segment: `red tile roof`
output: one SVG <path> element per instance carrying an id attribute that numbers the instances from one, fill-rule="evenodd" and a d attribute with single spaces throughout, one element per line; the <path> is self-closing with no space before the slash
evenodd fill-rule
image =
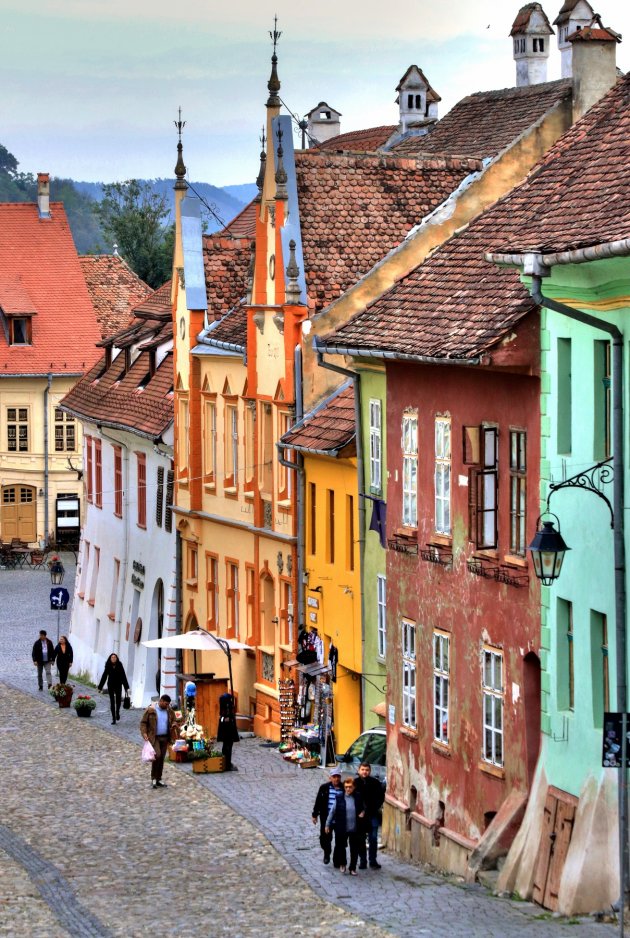
<path id="1" fill-rule="evenodd" d="M 288 448 L 314 453 L 321 453 L 331 455 L 352 456 L 356 454 L 356 428 L 354 402 L 354 385 L 344 384 L 312 410 L 282 437 L 281 442 Z"/>
<path id="2" fill-rule="evenodd" d="M 97 315 L 101 333 L 103 339 L 119 331 L 129 323 L 133 307 L 152 292 L 151 288 L 138 277 L 119 255 L 86 255 L 79 258 L 88 289 Z"/>
<path id="3" fill-rule="evenodd" d="M 240 301 L 247 291 L 247 280 L 250 258 L 251 238 L 228 237 L 223 232 L 204 237 L 204 264 L 208 305 L 208 317 L 210 321 L 221 318 Z"/>
<path id="4" fill-rule="evenodd" d="M 62 203 L 50 203 L 50 219 L 40 219 L 37 207 L 34 203 L 0 204 L 0 291 L 4 290 L 9 303 L 23 304 L 27 299 L 37 312 L 32 321 L 32 346 L 8 346 L 4 329 L 0 329 L 0 374 L 83 374 L 100 354 L 94 345 L 101 338 L 96 314 L 85 280 Z"/>
<path id="5" fill-rule="evenodd" d="M 568 21 L 572 12 L 580 0 L 565 0 L 555 20 L 553 21 L 554 25 L 561 25 Z"/>
<path id="6" fill-rule="evenodd" d="M 221 234 L 230 236 L 233 238 L 254 238 L 256 231 L 256 221 L 257 213 L 256 208 L 257 204 L 256 200 L 252 200 L 249 204 L 244 207 L 241 211 L 223 230 Z"/>
<path id="7" fill-rule="evenodd" d="M 166 318 L 170 319 L 172 315 L 172 303 L 171 299 L 172 287 L 172 280 L 169 280 L 156 290 L 150 292 L 133 307 L 133 314 L 137 317 L 151 317 Z"/>
<path id="8" fill-rule="evenodd" d="M 539 2 L 533 2 L 527 4 L 520 9 L 514 22 L 511 30 L 510 37 L 524 32 L 527 28 L 530 20 L 534 12 L 538 12 L 542 16 L 547 28 L 541 32 L 550 36 L 554 32 L 544 11 Z"/>
<path id="9" fill-rule="evenodd" d="M 553 253 L 599 245 L 630 238 L 630 73 L 619 80 L 612 90 L 563 135 L 531 172 L 527 180 L 504 199 L 505 210 L 501 226 L 488 251 L 504 254 L 530 252 Z"/>
<path id="10" fill-rule="evenodd" d="M 224 344 L 235 347 L 244 351 L 247 343 L 247 311 L 243 303 L 228 312 L 216 325 L 212 324 L 209 330 L 205 331 L 205 337 L 210 341 L 215 342 L 220 346 Z"/>
<path id="11" fill-rule="evenodd" d="M 37 313 L 36 306 L 18 275 L 13 281 L 9 280 L 0 283 L 0 309 L 8 316 L 13 315 L 20 316 L 26 313 L 33 314 Z"/>
<path id="12" fill-rule="evenodd" d="M 480 161 L 433 157 L 422 161 L 375 154 L 335 154 L 315 149 L 296 153 L 296 167 L 302 241 L 309 306 L 319 310 L 337 298 L 406 237 L 410 230 L 448 197 L 467 175 L 482 168 Z"/>
<path id="13" fill-rule="evenodd" d="M 319 144 L 316 149 L 320 150 L 333 151 L 372 152 L 379 149 L 397 129 L 397 125 L 382 125 L 382 126 L 347 132 L 336 136 Z"/>
<path id="14" fill-rule="evenodd" d="M 566 79 L 530 86 L 476 93 L 463 99 L 435 125 L 434 129 L 427 135 L 410 137 L 393 146 L 389 152 L 396 155 L 411 154 L 421 156 L 425 154 L 468 155 L 481 159 L 494 157 L 559 103 L 569 98 L 572 86 L 570 80 Z"/>
<path id="15" fill-rule="evenodd" d="M 577 30 L 571 34 L 568 38 L 570 42 L 592 41 L 621 42 L 621 36 L 613 30 L 602 26 L 600 21 L 599 28 L 592 25 Z"/>

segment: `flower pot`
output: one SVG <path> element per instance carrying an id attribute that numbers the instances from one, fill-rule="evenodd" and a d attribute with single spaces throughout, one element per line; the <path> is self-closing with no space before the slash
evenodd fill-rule
<path id="1" fill-rule="evenodd" d="M 69 708 L 71 704 L 72 698 L 72 692 L 68 692 L 64 697 L 58 697 L 58 704 L 59 708 Z"/>
<path id="2" fill-rule="evenodd" d="M 76 713 L 78 717 L 83 718 L 90 718 L 91 716 L 91 710 L 87 708 L 82 708 L 80 709 L 76 709 Z"/>
<path id="3" fill-rule="evenodd" d="M 209 757 L 205 759 L 198 759 L 193 762 L 193 772 L 204 774 L 209 773 L 224 772 L 224 760 L 222 756 L 216 757 Z"/>

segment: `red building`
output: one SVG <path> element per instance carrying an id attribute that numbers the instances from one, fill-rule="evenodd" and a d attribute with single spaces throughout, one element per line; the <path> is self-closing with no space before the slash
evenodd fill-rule
<path id="1" fill-rule="evenodd" d="M 538 754 L 540 718 L 539 589 L 526 557 L 526 544 L 538 514 L 540 411 L 538 313 L 528 293 L 511 271 L 492 269 L 483 257 L 501 225 L 500 204 L 446 243 L 423 264 L 326 340 L 326 349 L 386 363 L 388 484 L 387 531 L 387 605 L 387 675 L 388 782 L 383 831 L 389 848 L 469 877 L 507 850 L 522 817 Z"/>

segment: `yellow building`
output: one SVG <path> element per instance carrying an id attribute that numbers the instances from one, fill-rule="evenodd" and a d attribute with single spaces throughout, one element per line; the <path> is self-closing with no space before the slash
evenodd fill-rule
<path id="1" fill-rule="evenodd" d="M 333 721 L 337 751 L 344 752 L 362 730 L 362 609 L 360 565 L 360 538 L 355 409 L 353 383 L 346 382 L 310 412 L 283 437 L 281 445 L 284 450 L 293 450 L 302 454 L 306 498 L 304 539 L 305 605 L 305 629 L 317 631 L 324 643 L 324 661 L 332 664 Z"/>

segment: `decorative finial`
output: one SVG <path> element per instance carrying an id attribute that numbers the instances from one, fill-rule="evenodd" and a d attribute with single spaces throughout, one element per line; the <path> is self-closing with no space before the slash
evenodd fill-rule
<path id="1" fill-rule="evenodd" d="M 272 68 L 270 78 L 268 82 L 269 97 L 266 106 L 269 107 L 280 107 L 281 103 L 278 93 L 281 87 L 277 72 L 277 62 L 278 60 L 276 51 L 278 42 L 282 34 L 277 28 L 277 14 L 274 17 L 274 29 L 269 34 L 273 44 L 273 52 L 271 60 L 272 64 Z"/>
<path id="2" fill-rule="evenodd" d="M 118 244 L 115 242 L 113 245 L 113 254 L 114 256 L 118 256 Z"/>
<path id="3" fill-rule="evenodd" d="M 296 305 L 300 303 L 301 290 L 297 280 L 300 271 L 296 261 L 295 254 L 296 242 L 292 239 L 289 243 L 290 255 L 289 262 L 286 269 L 287 282 L 285 291 L 286 295 L 286 303 Z"/>
<path id="4" fill-rule="evenodd" d="M 283 132 L 279 126 L 277 132 L 278 144 L 277 157 L 278 155 L 277 167 L 275 175 L 276 189 L 276 199 L 286 200 L 288 197 L 286 186 L 287 180 L 287 174 L 284 167 L 283 160 L 283 151 L 282 142 Z"/>
<path id="5" fill-rule="evenodd" d="M 250 245 L 250 253 L 247 277 L 247 300 L 250 304 L 252 302 L 252 298 L 254 286 L 255 266 L 255 256 L 256 252 L 254 240 Z"/>
<path id="6" fill-rule="evenodd" d="M 259 191 L 256 200 L 260 200 L 264 183 L 266 163 L 266 154 L 265 147 L 266 139 L 264 126 L 263 126 L 260 138 L 261 145 L 260 162 L 259 174 L 256 180 L 256 184 Z"/>
<path id="7" fill-rule="evenodd" d="M 178 154 L 176 166 L 174 171 L 177 178 L 176 189 L 187 188 L 184 179 L 186 172 L 186 168 L 183 159 L 183 155 L 182 132 L 187 122 L 181 120 L 181 107 L 178 108 L 178 120 L 174 122 L 178 135 L 178 141 L 177 148 Z"/>

